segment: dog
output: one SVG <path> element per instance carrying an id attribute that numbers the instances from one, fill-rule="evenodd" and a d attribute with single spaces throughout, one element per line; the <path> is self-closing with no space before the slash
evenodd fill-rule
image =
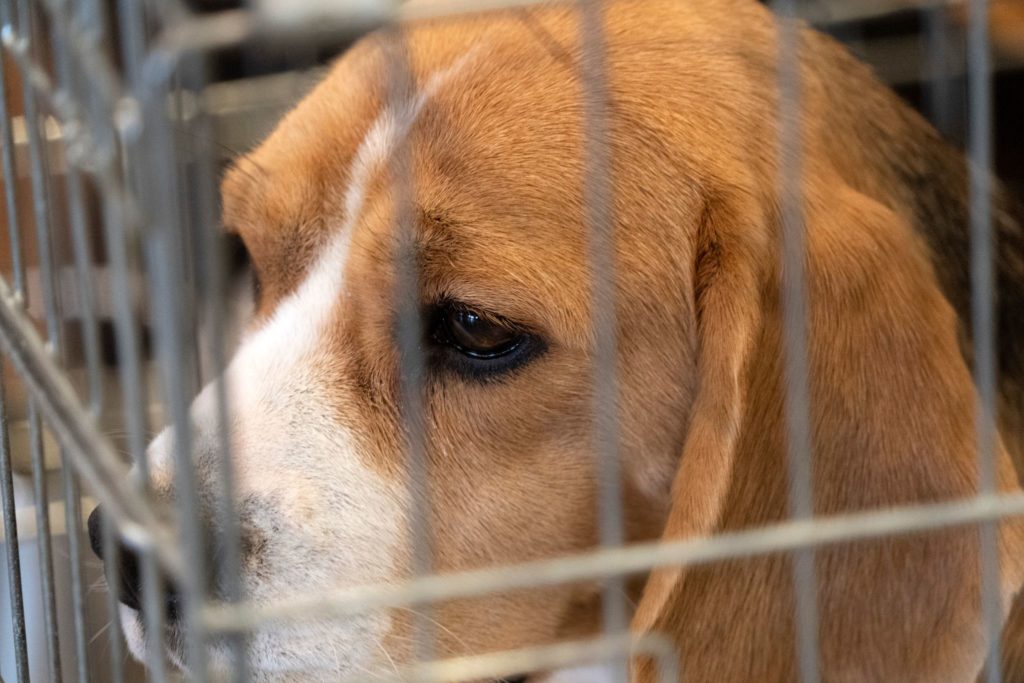
<path id="1" fill-rule="evenodd" d="M 594 379 L 600 320 L 613 319 L 625 541 L 696 538 L 784 521 L 789 517 L 782 277 L 783 161 L 780 155 L 780 47 L 776 19 L 754 0 L 613 0 L 603 4 L 604 59 L 612 274 L 591 268 L 587 189 L 588 135 L 579 6 L 549 5 L 412 23 L 359 41 L 257 149 L 239 159 L 222 182 L 224 225 L 245 242 L 259 283 L 253 323 L 221 381 L 227 382 L 246 595 L 257 604 L 343 587 L 408 578 L 414 567 L 409 421 L 421 417 L 433 570 L 448 572 L 585 552 L 599 542 Z M 964 158 L 841 46 L 804 26 L 799 32 L 799 210 L 804 232 L 813 513 L 822 516 L 968 498 L 979 492 L 970 300 L 968 171 Z M 828 681 L 969 681 L 979 674 L 990 646 L 982 619 L 978 528 L 959 527 L 822 547 L 815 554 L 817 596 L 821 676 Z M 687 681 L 789 681 L 797 678 L 792 562 L 786 553 L 776 553 L 687 568 L 660 568 L 627 587 L 635 633 L 662 633 L 675 646 Z M 439 657 L 483 653 L 587 637 L 601 628 L 601 585 L 583 582 L 444 602 L 432 608 Z M 257 629 L 247 645 L 252 675 L 258 681 L 324 681 L 388 670 L 412 659 L 413 613 L 394 609 L 341 620 Z M 995 183 L 999 434 L 992 449 L 997 490 L 1017 493 L 1022 444 L 1024 249 L 1019 210 Z M 217 492 L 216 383 L 203 390 L 192 405 L 194 461 L 203 501 Z M 1024 576 L 1024 528 L 1013 519 L 997 523 L 998 591 L 1004 618 Z M 172 434 L 166 430 L 149 446 L 154 491 L 173 500 Z M 129 647 L 142 658 L 147 639 L 137 609 L 123 608 Z M 591 668 L 536 674 L 529 681 L 602 680 L 610 671 Z M 613 311 L 595 308 L 594 282 L 613 276 Z M 179 621 L 162 636 L 173 659 L 184 666 Z M 631 663 L 632 681 L 656 680 L 652 661 Z M 400 343 L 409 313 L 419 314 L 412 343 Z M 1012 638 L 1003 647 L 1008 672 L 1018 655 Z M 226 667 L 227 654 L 214 643 L 211 666 Z M 404 411 L 409 395 L 420 397 L 416 416 Z"/>

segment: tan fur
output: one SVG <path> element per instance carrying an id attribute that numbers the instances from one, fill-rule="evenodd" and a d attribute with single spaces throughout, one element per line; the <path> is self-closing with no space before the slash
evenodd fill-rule
<path id="1" fill-rule="evenodd" d="M 628 540 L 686 537 L 767 524 L 787 517 L 779 287 L 779 170 L 774 26 L 766 11 L 752 2 L 620 2 L 607 6 L 607 51 L 615 239 L 622 465 Z M 596 544 L 596 473 L 593 459 L 592 332 L 582 188 L 584 167 L 576 14 L 570 9 L 544 8 L 416 25 L 403 34 L 416 84 L 478 46 L 468 66 L 427 104 L 408 141 L 421 304 L 456 298 L 531 327 L 547 339 L 548 353 L 508 377 L 484 384 L 429 372 L 425 383 L 433 541 L 439 571 L 502 564 L 581 551 Z M 803 215 L 806 220 L 815 511 L 823 515 L 902 504 L 960 499 L 977 492 L 973 421 L 975 394 L 961 347 L 945 269 L 912 206 L 914 190 L 888 158 L 931 138 L 926 126 L 831 41 L 806 33 L 803 52 Z M 823 674 L 828 681 L 968 680 L 983 661 L 976 530 L 960 529 L 830 547 L 817 553 Z M 359 44 L 258 150 L 240 163 L 224 182 L 225 219 L 247 242 L 264 287 L 263 315 L 297 286 L 321 247 L 345 219 L 342 199 L 354 153 L 385 100 L 388 39 L 377 37 Z M 655 571 L 640 598 L 634 629 L 665 631 L 678 646 L 687 681 L 794 679 L 792 572 L 787 557 L 774 555 L 692 569 Z M 353 234 L 345 294 L 338 306 L 332 365 L 318 369 L 348 397 L 342 419 L 363 435 L 361 457 L 379 475 L 401 482 L 406 469 L 394 335 L 396 249 L 401 240 L 389 175 L 376 176 Z M 454 655 L 538 644 L 594 632 L 599 626 L 598 587 L 586 584 L 460 601 L 438 608 L 441 653 Z M 1022 529 L 1007 523 L 999 535 L 1005 598 L 1024 578 Z M 385 647 L 398 659 L 408 656 L 409 621 L 401 614 Z M 1017 490 L 1010 459 L 997 447 L 1000 489 Z M 639 663 L 635 680 L 652 680 L 647 664 Z"/>

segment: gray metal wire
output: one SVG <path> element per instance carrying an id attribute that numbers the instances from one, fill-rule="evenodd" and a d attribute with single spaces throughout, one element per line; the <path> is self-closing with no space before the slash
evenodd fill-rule
<path id="1" fill-rule="evenodd" d="M 611 144 L 610 139 L 608 87 L 605 60 L 604 19 L 602 0 L 583 0 L 579 5 L 580 77 L 583 89 L 584 173 L 583 186 L 588 264 L 591 277 L 590 293 L 591 321 L 594 331 L 592 370 L 594 400 L 593 415 L 594 451 L 596 455 L 599 541 L 603 547 L 619 547 L 624 543 L 617 362 L 616 282 Z M 606 578 L 602 591 L 602 609 L 603 629 L 606 636 L 614 637 L 626 632 L 628 622 L 625 577 L 616 575 Z M 615 661 L 615 680 L 626 680 L 627 665 Z"/>
<path id="2" fill-rule="evenodd" d="M 974 375 L 978 398 L 975 419 L 980 494 L 992 493 L 996 486 L 996 378 L 994 289 L 995 285 L 992 222 L 991 60 L 988 33 L 988 0 L 970 0 L 968 23 L 968 80 L 970 109 L 969 116 L 968 152 L 970 163 L 971 306 L 975 355 Z M 989 649 L 985 670 L 987 683 L 999 683 L 1001 676 L 1000 636 L 1003 614 L 998 553 L 998 527 L 994 521 L 979 525 L 982 612 Z"/>
<path id="3" fill-rule="evenodd" d="M 196 166 L 196 190 L 194 195 L 198 210 L 198 231 L 202 254 L 200 266 L 211 326 L 209 332 L 210 377 L 220 377 L 227 365 L 227 353 L 225 348 L 226 288 L 224 273 L 225 256 L 222 242 L 214 231 L 206 227 L 218 224 L 216 202 L 213 196 L 216 173 L 209 155 L 198 149 L 193 161 Z M 226 602 L 238 602 L 244 599 L 241 575 L 241 544 L 235 492 L 227 382 L 216 383 L 217 430 L 219 438 L 217 479 L 220 485 L 214 514 L 218 522 L 215 541 L 220 550 L 217 576 Z M 241 683 L 249 678 L 246 654 L 247 634 L 241 633 L 228 638 L 233 661 L 232 680 Z M 191 125 L 192 140 L 203 146 L 213 138 L 210 120 L 201 106 Z M 197 89 L 201 84 L 199 76 L 193 75 Z"/>
<path id="4" fill-rule="evenodd" d="M 95 298 L 91 268 L 92 255 L 87 236 L 83 185 L 80 173 L 70 165 L 65 174 L 65 186 L 78 287 L 76 295 L 81 323 L 83 346 L 87 371 L 88 408 L 95 415 L 101 413 L 103 402 L 100 368 L 99 331 L 95 311 Z M 81 498 L 78 477 L 64 448 L 61 447 L 61 458 L 64 487 L 65 519 L 71 577 L 77 672 L 78 682 L 83 683 L 89 680 L 89 657 L 87 645 L 88 640 L 81 544 L 82 535 Z M 76 78 L 74 64 L 65 44 L 59 40 L 53 43 L 60 87 L 66 92 L 75 93 L 78 99 L 88 99 L 75 85 L 81 83 L 80 77 Z M 51 15 L 52 22 L 61 24 L 67 34 L 66 18 L 62 14 L 58 16 Z"/>
<path id="5" fill-rule="evenodd" d="M 113 192 L 107 191 L 103 193 L 104 224 L 108 257 L 114 281 L 115 323 L 120 379 L 130 454 L 136 468 L 138 493 L 147 495 L 150 485 L 150 469 L 146 447 L 148 424 L 146 409 L 147 390 L 142 365 L 139 325 L 134 308 L 132 274 L 139 268 L 134 255 L 140 239 L 140 223 L 136 216 L 126 211 Z M 127 91 L 134 95 L 121 110 L 123 114 L 115 127 L 123 154 L 119 171 L 125 176 L 125 195 L 134 196 L 141 192 L 140 180 L 129 172 L 141 163 L 142 152 L 139 140 L 142 125 L 138 99 L 143 89 L 142 72 L 145 44 L 145 13 L 143 3 L 132 0 L 122 0 L 118 4 L 120 23 L 119 41 Z M 159 546 L 141 547 L 140 558 L 143 618 L 148 633 L 164 633 L 166 618 L 157 554 Z M 168 668 L 162 645 L 158 639 L 150 637 L 147 641 L 147 666 L 150 679 L 155 683 L 165 683 Z"/>
<path id="6" fill-rule="evenodd" d="M 795 2 L 783 0 L 775 4 L 779 37 L 779 156 L 780 188 L 782 219 L 782 293 L 786 431 L 790 514 L 793 519 L 808 520 L 814 517 L 808 357 L 808 311 L 804 263 L 805 246 L 802 192 L 803 176 L 801 133 L 801 117 L 800 34 Z M 817 583 L 813 548 L 803 548 L 792 554 L 796 620 L 796 633 L 799 679 L 805 683 L 817 683 L 820 679 L 818 657 L 818 614 Z"/>
<path id="7" fill-rule="evenodd" d="M 49 350 L 58 358 L 62 351 L 62 331 L 60 325 L 60 303 L 56 281 L 52 247 L 54 235 L 51 210 L 51 177 L 45 139 L 40 130 L 43 123 L 37 107 L 35 91 L 27 80 L 23 81 L 22 93 L 28 142 L 37 255 L 40 262 L 42 292 Z M 47 634 L 48 671 L 51 682 L 58 683 L 62 680 L 62 666 L 58 626 L 57 603 L 47 477 L 43 446 L 42 427 L 34 401 L 30 398 L 28 415 L 38 537 L 39 559 L 43 574 L 43 611 Z M 82 666 L 87 666 L 82 597 L 81 567 L 78 555 L 76 527 L 69 527 L 69 539 L 73 536 L 71 564 L 76 638 Z M 26 41 L 25 51 L 41 50 L 36 28 L 35 5 L 25 0 L 21 0 L 16 8 L 19 23 Z M 69 510 L 71 505 L 78 506 L 73 472 L 69 469 L 65 480 L 69 521 L 77 521 L 76 511 Z"/>
<path id="8" fill-rule="evenodd" d="M 425 361 L 421 343 L 422 320 L 417 303 L 419 299 L 419 272 L 416 259 L 415 222 L 412 199 L 413 184 L 411 151 L 404 132 L 399 134 L 395 147 L 387 163 L 391 182 L 395 190 L 392 202 L 393 220 L 397 228 L 397 246 L 394 258 L 397 276 L 394 288 L 398 308 L 397 345 L 398 349 L 401 416 L 404 432 L 405 461 L 408 465 L 406 485 L 411 503 L 412 567 L 413 576 L 425 576 L 431 573 L 434 562 L 434 539 L 432 529 L 432 493 L 430 489 L 430 463 L 428 459 L 423 394 L 425 382 Z M 392 31 L 387 47 L 385 80 L 387 89 L 385 104 L 401 122 L 417 104 L 408 100 L 413 82 L 405 38 L 400 28 Z M 420 662 L 429 662 L 438 648 L 432 605 L 418 605 L 413 615 L 414 658 Z"/>
<path id="9" fill-rule="evenodd" d="M 112 683 L 121 683 L 125 680 L 123 660 L 125 656 L 123 639 L 121 633 L 121 625 L 119 604 L 120 598 L 119 577 L 115 568 L 120 567 L 120 547 L 116 538 L 117 531 L 109 517 L 104 517 L 102 534 L 103 556 L 109 560 L 104 566 L 104 576 L 108 587 L 107 592 L 106 606 L 109 620 L 109 633 L 111 676 Z"/>
<path id="10" fill-rule="evenodd" d="M 0 49 L 0 142 L 3 174 L 5 179 L 13 179 L 4 183 L 6 216 L 8 227 L 8 240 L 12 261 L 12 281 L 16 296 L 24 297 L 25 279 L 22 257 L 21 236 L 17 226 L 20 226 L 16 183 L 12 180 L 18 177 L 15 170 L 14 143 L 11 124 L 12 120 L 7 101 L 8 88 L 6 83 L 7 61 L 6 54 Z M 9 2 L 0 3 L 0 21 L 5 25 L 9 25 Z"/>
<path id="11" fill-rule="evenodd" d="M 0 361 L 0 503 L 2 503 L 5 540 L 7 578 L 11 603 L 12 625 L 17 679 L 18 683 L 27 683 L 29 675 L 26 626 L 21 574 L 20 550 L 18 540 L 16 513 L 13 485 L 13 475 L 6 393 L 3 377 L 4 364 Z"/>
<path id="12" fill-rule="evenodd" d="M 205 629 L 198 617 L 206 593 L 207 562 L 201 516 L 202 508 L 192 454 L 192 425 L 188 410 L 190 393 L 194 388 L 188 380 L 192 366 L 189 356 L 191 348 L 180 331 L 190 329 L 182 306 L 181 293 L 186 258 L 179 228 L 181 218 L 178 200 L 181 185 L 175 174 L 151 165 L 145 168 L 142 197 L 150 210 L 144 244 L 147 270 L 154 301 L 153 324 L 158 343 L 157 350 L 166 405 L 169 411 L 169 424 L 173 431 L 174 468 L 181 553 L 189 559 L 178 582 L 182 595 L 189 673 L 198 680 L 205 680 L 208 668 Z M 175 152 L 163 91 L 147 92 L 143 101 L 145 153 L 151 158 L 175 159 Z"/>
<path id="13" fill-rule="evenodd" d="M 39 563 L 42 569 L 42 584 L 43 614 L 46 631 L 47 670 L 50 683 L 59 683 L 62 679 L 62 667 L 58 628 L 56 591 L 54 575 L 52 540 L 49 512 L 49 498 L 44 459 L 42 427 L 34 402 L 30 400 L 28 410 L 29 435 L 34 493 L 37 503 L 35 507 L 38 541 Z"/>
<path id="14" fill-rule="evenodd" d="M 620 548 L 604 548 L 585 553 L 548 560 L 415 579 L 407 582 L 364 585 L 313 596 L 297 596 L 263 605 L 209 605 L 203 619 L 211 631 L 228 633 L 255 627 L 313 619 L 337 619 L 379 609 L 473 597 L 508 590 L 549 586 L 604 579 L 616 575 L 635 575 L 662 566 L 693 566 L 742 557 L 751 557 L 806 548 L 962 526 L 1024 514 L 1024 494 L 981 495 L 965 501 L 889 508 L 884 510 L 820 517 L 813 520 L 792 520 L 747 531 L 724 533 L 706 539 L 634 544 Z"/>

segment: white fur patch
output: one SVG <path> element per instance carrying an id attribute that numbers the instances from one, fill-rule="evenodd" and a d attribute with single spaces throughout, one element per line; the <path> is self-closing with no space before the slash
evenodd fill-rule
<path id="1" fill-rule="evenodd" d="M 360 215 L 365 196 L 366 188 L 374 172 L 389 160 L 399 143 L 404 140 L 425 105 L 448 80 L 465 68 L 478 49 L 473 48 L 448 67 L 432 74 L 420 92 L 412 100 L 396 105 L 388 105 L 369 129 L 352 163 L 348 190 L 345 195 L 346 223 L 341 235 L 350 234 Z"/>

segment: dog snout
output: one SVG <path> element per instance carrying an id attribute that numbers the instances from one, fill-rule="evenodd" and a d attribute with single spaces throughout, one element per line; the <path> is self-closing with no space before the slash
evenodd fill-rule
<path id="1" fill-rule="evenodd" d="M 142 603 L 142 585 L 139 554 L 119 539 L 115 543 L 114 557 L 109 558 L 105 557 L 103 538 L 103 514 L 99 506 L 88 517 L 88 533 L 91 547 L 94 553 L 103 562 L 108 577 L 115 576 L 118 583 L 118 597 L 121 603 L 134 610 L 140 610 Z M 178 591 L 171 582 L 162 579 L 161 584 L 166 618 L 174 621 L 179 615 L 179 598 Z"/>

